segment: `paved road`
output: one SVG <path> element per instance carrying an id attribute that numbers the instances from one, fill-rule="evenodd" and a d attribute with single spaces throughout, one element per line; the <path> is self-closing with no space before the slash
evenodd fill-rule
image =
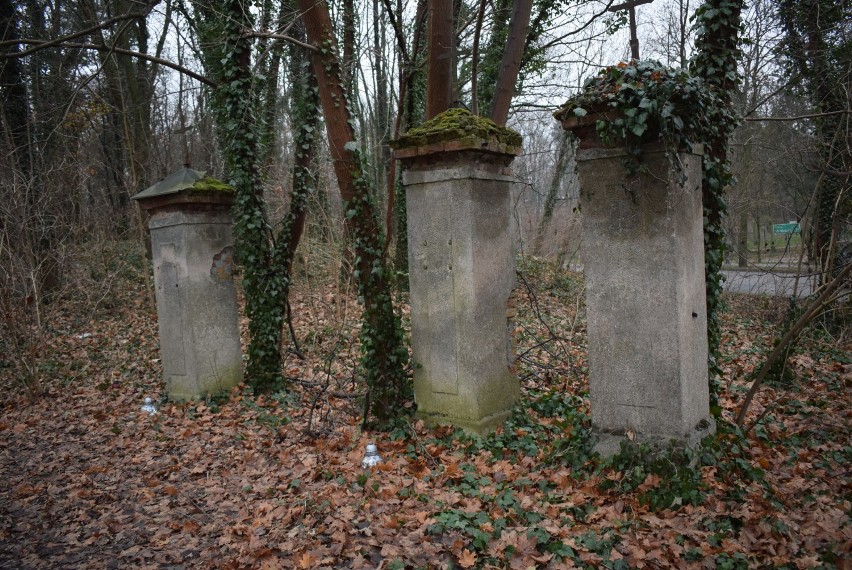
<path id="1" fill-rule="evenodd" d="M 797 276 L 793 273 L 776 272 L 755 270 L 740 271 L 734 270 L 722 270 L 726 278 L 725 285 L 725 291 L 764 295 L 777 295 L 792 296 Z M 800 277 L 798 281 L 797 296 L 802 297 L 811 294 L 811 283 L 809 277 Z"/>
<path id="2" fill-rule="evenodd" d="M 797 274 L 790 271 L 778 271 L 768 267 L 764 269 L 754 267 L 746 270 L 726 269 L 722 271 L 726 279 L 724 285 L 726 291 L 738 293 L 761 295 L 779 295 L 792 296 Z M 797 296 L 801 298 L 810 295 L 812 288 L 811 276 L 804 276 L 799 278 L 796 290 Z M 578 262 L 573 262 L 567 269 L 577 272 L 583 272 L 583 265 Z"/>

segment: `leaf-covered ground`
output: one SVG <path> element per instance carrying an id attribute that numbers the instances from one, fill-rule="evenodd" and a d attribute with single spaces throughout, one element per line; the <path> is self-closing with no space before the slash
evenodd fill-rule
<path id="1" fill-rule="evenodd" d="M 358 307 L 343 285 L 323 285 L 324 276 L 304 273 L 293 297 L 295 325 L 306 360 L 288 354 L 285 369 L 293 389 L 288 393 L 255 396 L 242 386 L 223 397 L 192 403 L 162 402 L 155 315 L 146 306 L 143 281 L 126 277 L 93 305 L 69 299 L 51 304 L 44 315 L 47 332 L 28 344 L 31 354 L 0 354 L 3 395 L 0 404 L 0 568 L 572 568 L 849 568 L 852 531 L 850 520 L 850 349 L 848 333 L 826 324 L 815 329 L 789 359 L 788 373 L 765 388 L 750 417 L 761 421 L 746 439 L 720 421 L 719 434 L 696 455 L 674 451 L 660 458 L 635 449 L 604 463 L 590 452 L 582 283 L 578 276 L 527 263 L 518 286 L 517 350 L 525 397 L 505 426 L 484 440 L 406 420 L 388 434 L 362 433 L 358 411 L 359 384 L 355 370 Z M 726 316 L 723 402 L 728 420 L 745 391 L 745 379 L 764 354 L 784 313 L 781 302 L 731 297 Z M 15 376 L 22 360 L 38 366 L 44 393 L 33 397 Z M 385 462 L 369 473 L 359 467 L 367 441 L 376 441 Z M 145 395 L 156 398 L 161 410 L 155 417 L 139 411 Z"/>

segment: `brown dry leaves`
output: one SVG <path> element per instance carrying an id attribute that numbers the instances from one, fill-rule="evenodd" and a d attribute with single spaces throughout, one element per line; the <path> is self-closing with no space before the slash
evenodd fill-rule
<path id="1" fill-rule="evenodd" d="M 577 478 L 564 466 L 548 464 L 544 456 L 465 454 L 446 429 L 413 424 L 409 441 L 378 440 L 385 462 L 365 479 L 358 465 L 367 442 L 378 436 L 359 432 L 356 401 L 343 396 L 359 389 L 353 382 L 357 307 L 342 291 L 294 292 L 296 326 L 309 360 L 286 359 L 287 376 L 298 380 L 291 410 L 274 397 L 253 397 L 237 388 L 226 403 L 165 404 L 154 418 L 139 412 L 143 397 L 160 391 L 155 319 L 128 295 L 128 302 L 96 317 L 75 315 L 70 304 L 56 310 L 50 351 L 54 369 L 48 395 L 28 400 L 5 378 L 0 438 L 0 567 L 148 568 L 173 567 L 214 568 L 386 568 L 397 559 L 408 567 L 563 568 L 623 564 L 633 568 L 714 568 L 719 554 L 740 554 L 750 567 L 781 565 L 808 569 L 832 557 L 842 567 L 852 543 L 848 454 L 850 367 L 830 356 L 806 355 L 793 360 L 802 390 L 795 395 L 803 413 L 781 415 L 752 440 L 751 462 L 764 468 L 774 503 L 760 484 L 749 484 L 741 498 L 732 492 L 738 487 L 709 466 L 702 472 L 711 489 L 703 505 L 650 513 L 634 495 L 600 491 L 598 476 Z M 565 341 L 583 333 L 574 305 L 551 323 L 571 323 L 557 343 L 527 353 L 543 363 L 527 380 L 527 386 L 584 389 L 582 344 Z M 731 388 L 758 362 L 744 347 L 764 345 L 771 340 L 764 324 L 728 320 L 728 349 L 740 355 L 726 364 Z M 476 549 L 464 533 L 451 529 L 435 535 L 427 530 L 446 509 L 490 516 L 477 530 L 496 535 L 483 549 Z M 514 484 L 517 510 L 460 492 L 459 484 L 470 470 L 485 481 L 480 489 L 487 496 Z M 544 550 L 534 537 L 541 532 L 571 548 L 576 556 L 565 558 Z M 540 323 L 525 323 L 528 347 L 548 331 Z M 793 398 L 790 392 L 778 387 L 763 394 L 757 413 L 774 398 Z M 558 313 L 562 301 L 539 294 L 546 315 Z M 523 293 L 519 292 L 519 315 L 534 313 Z M 651 474 L 640 490 L 654 489 L 661 482 Z M 597 547 L 588 537 L 617 538 Z M 535 513 L 538 523 L 523 520 L 517 512 Z M 497 537 L 492 521 L 508 525 Z M 728 397 L 725 408 L 732 411 L 737 403 Z M 719 531 L 733 520 L 739 527 Z"/>

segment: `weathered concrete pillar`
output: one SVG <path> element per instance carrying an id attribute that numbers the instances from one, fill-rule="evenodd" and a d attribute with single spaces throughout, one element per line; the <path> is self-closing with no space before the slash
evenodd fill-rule
<path id="1" fill-rule="evenodd" d="M 583 257 L 585 272 L 592 424 L 600 436 L 598 447 L 602 454 L 616 453 L 623 437 L 632 431 L 637 440 L 662 445 L 674 439 L 691 446 L 714 429 L 709 410 L 708 364 L 701 188 L 701 156 L 681 152 L 676 159 L 682 167 L 677 170 L 661 146 L 644 146 L 641 161 L 648 171 L 631 175 L 625 166 L 628 152 L 623 148 L 604 148 L 591 137 L 582 140 L 578 154 L 583 234 Z"/>
<path id="2" fill-rule="evenodd" d="M 233 242 L 231 234 L 232 220 L 229 211 L 234 191 L 228 186 L 197 171 L 185 168 L 133 197 L 151 216 L 149 222 L 151 237 L 163 373 L 169 398 L 179 400 L 195 398 L 229 389 L 242 380 L 242 364 L 236 295 L 233 279 Z"/>
<path id="3" fill-rule="evenodd" d="M 520 135 L 455 108 L 395 142 L 395 157 L 402 160 L 407 203 L 412 351 L 415 364 L 414 385 L 418 414 L 430 422 L 453 424 L 480 433 L 500 424 L 509 414 L 520 393 L 519 382 L 515 374 L 512 334 L 514 310 L 510 298 L 516 280 L 510 221 L 511 207 L 510 190 L 514 180 L 509 165 L 520 150 Z"/>

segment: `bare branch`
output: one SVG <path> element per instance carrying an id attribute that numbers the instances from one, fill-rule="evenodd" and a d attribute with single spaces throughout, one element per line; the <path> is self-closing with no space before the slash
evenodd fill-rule
<path id="1" fill-rule="evenodd" d="M 787 117 L 748 117 L 744 119 L 748 121 L 760 122 L 764 121 L 795 121 L 799 120 L 817 118 L 821 117 L 848 114 L 852 113 L 849 109 L 829 112 L 812 114 Z"/>
<path id="2" fill-rule="evenodd" d="M 758 371 L 736 417 L 736 424 L 742 427 L 750 405 L 773 365 L 780 360 L 806 326 L 815 318 L 833 301 L 832 294 L 840 288 L 846 278 L 852 271 L 852 264 L 849 264 L 835 276 L 833 280 L 826 285 L 821 293 L 808 307 L 777 343 Z"/>
<path id="3" fill-rule="evenodd" d="M 313 45 L 299 40 L 290 36 L 268 32 L 251 32 L 244 35 L 245 38 L 266 38 L 285 41 L 301 47 L 315 53 L 319 53 L 319 49 Z"/>
<path id="4" fill-rule="evenodd" d="M 28 52 L 0 54 L 0 59 L 21 57 L 25 53 L 51 47 L 55 47 L 77 49 L 86 49 L 111 52 L 138 58 L 144 60 L 164 66 L 186 75 L 204 84 L 214 88 L 218 86 L 216 82 L 183 66 L 161 58 L 131 50 L 124 49 L 106 45 L 102 45 L 87 43 L 73 43 L 37 40 L 28 38 L 16 39 L 16 43 L 36 46 L 31 50 L 26 50 Z"/>
<path id="5" fill-rule="evenodd" d="M 118 22 L 143 18 L 147 17 L 150 12 L 161 0 L 153 0 L 146 5 L 143 11 L 129 13 L 106 20 L 91 27 L 62 37 L 49 40 L 45 40 L 37 44 L 33 43 L 34 47 L 19 53 L 11 54 L 6 54 L 2 57 L 22 57 L 50 47 L 59 46 L 71 40 L 86 36 L 96 31 L 105 29 Z M 15 39 L 0 41 L 0 47 L 19 44 L 28 42 L 24 40 Z"/>
<path id="6" fill-rule="evenodd" d="M 398 47 L 402 56 L 402 61 L 408 66 L 411 62 L 407 49 L 407 48 L 401 23 L 394 12 L 389 0 L 382 0 L 386 13 L 387 13 L 397 41 Z"/>

